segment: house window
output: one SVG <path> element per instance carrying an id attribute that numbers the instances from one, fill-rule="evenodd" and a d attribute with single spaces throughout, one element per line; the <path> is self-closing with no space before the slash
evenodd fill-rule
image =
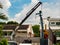
<path id="1" fill-rule="evenodd" d="M 55 22 L 51 22 L 51 24 L 55 24 Z"/>
<path id="2" fill-rule="evenodd" d="M 55 22 L 50 22 L 50 25 L 56 25 Z"/>
<path id="3" fill-rule="evenodd" d="M 60 25 L 60 22 L 56 22 L 56 25 Z"/>

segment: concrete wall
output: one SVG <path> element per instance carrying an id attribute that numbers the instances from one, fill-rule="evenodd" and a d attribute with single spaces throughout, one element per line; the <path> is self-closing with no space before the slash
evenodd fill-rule
<path id="1" fill-rule="evenodd" d="M 15 38 L 16 37 L 27 37 L 27 30 L 26 32 L 25 30 L 26 33 L 23 33 L 24 31 L 17 31 L 16 34 Z"/>
<path id="2" fill-rule="evenodd" d="M 32 24 L 31 26 L 30 24 L 27 30 L 27 35 L 28 33 L 27 37 L 34 37 L 34 33 L 32 28 Z"/>

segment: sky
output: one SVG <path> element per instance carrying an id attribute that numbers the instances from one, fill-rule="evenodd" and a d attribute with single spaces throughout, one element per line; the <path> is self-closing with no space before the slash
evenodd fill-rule
<path id="1" fill-rule="evenodd" d="M 53 18 L 60 18 L 60 0 L 4 0 L 0 0 L 0 2 L 3 6 L 3 9 L 0 9 L 0 12 L 6 14 L 7 17 L 8 15 L 9 20 L 7 21 L 16 21 L 20 23 L 24 18 L 29 11 L 31 9 L 40 1 L 42 2 L 42 5 L 37 8 L 31 15 L 24 23 L 27 24 L 39 24 L 39 16 L 36 16 L 36 12 L 37 13 L 41 10 L 42 10 L 42 16 L 43 18 L 47 18 L 49 16 Z M 43 9 L 41 9 L 41 8 L 42 8 Z"/>

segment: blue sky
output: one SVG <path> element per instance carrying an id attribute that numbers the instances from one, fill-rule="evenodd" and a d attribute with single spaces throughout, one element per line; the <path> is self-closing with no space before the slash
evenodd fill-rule
<path id="1" fill-rule="evenodd" d="M 48 3 L 52 2 L 55 2 L 57 0 L 40 0 L 43 2 L 50 2 Z"/>
<path id="2" fill-rule="evenodd" d="M 34 7 L 34 4 L 35 6 L 37 2 L 40 1 L 43 3 L 43 8 L 42 6 L 43 11 L 42 9 L 43 14 L 43 18 L 44 16 L 45 18 L 49 16 L 51 16 L 53 18 L 60 18 L 60 0 L 0 0 L 0 1 L 3 5 L 4 9 L 1 11 L 0 9 L 0 12 L 2 12 L 8 15 L 9 17 L 9 21 L 13 20 L 14 21 L 20 22 L 26 15 L 26 14 L 30 9 Z M 38 13 L 38 10 L 39 12 L 41 7 L 37 7 L 39 8 L 37 9 L 36 10 L 31 16 L 31 18 L 30 16 L 26 22 L 31 23 L 39 22 L 39 16 L 36 20 L 35 22 L 35 14 Z M 3 2 L 4 2 L 4 3 L 3 4 Z"/>
<path id="3" fill-rule="evenodd" d="M 22 10 L 24 5 L 27 4 L 28 4 L 32 1 L 30 0 L 10 0 L 11 4 L 12 4 L 10 8 L 9 9 L 9 13 L 10 17 L 14 17 L 14 15 L 18 13 Z"/>
<path id="4" fill-rule="evenodd" d="M 23 7 L 26 3 L 27 5 L 31 3 L 31 0 L 10 0 L 11 6 L 8 11 L 9 11 L 9 16 L 13 18 L 14 16 L 15 15 L 23 10 Z M 56 0 L 42 0 L 40 1 L 44 3 L 45 2 L 49 3 L 53 2 L 54 3 L 58 1 Z"/>

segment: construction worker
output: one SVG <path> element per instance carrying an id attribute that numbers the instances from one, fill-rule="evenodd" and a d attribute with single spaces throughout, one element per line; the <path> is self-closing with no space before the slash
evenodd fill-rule
<path id="1" fill-rule="evenodd" d="M 47 39 L 48 37 L 48 31 L 44 30 L 44 38 Z"/>
<path id="2" fill-rule="evenodd" d="M 45 39 L 49 38 L 48 37 L 48 33 L 47 28 L 45 23 L 45 25 L 44 36 Z"/>

